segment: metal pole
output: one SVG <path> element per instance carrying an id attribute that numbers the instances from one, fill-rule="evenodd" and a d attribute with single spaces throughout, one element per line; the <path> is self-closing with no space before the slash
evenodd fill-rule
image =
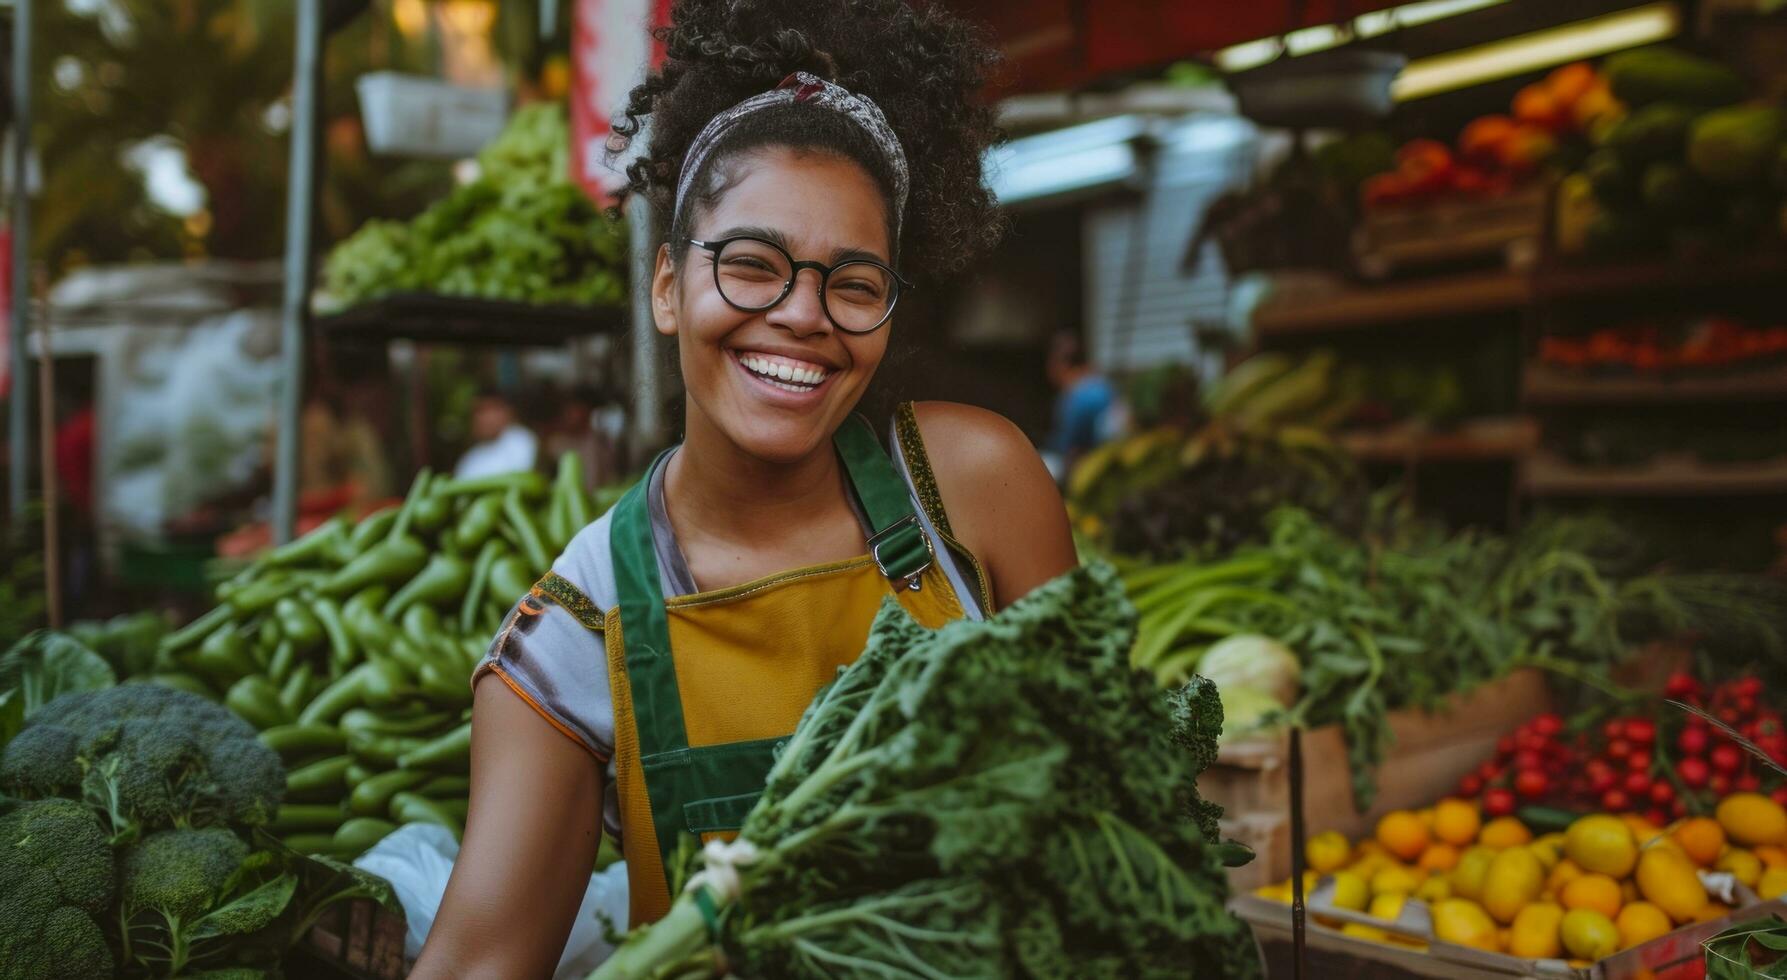
<path id="1" fill-rule="evenodd" d="M 39 348 L 39 408 L 43 515 L 44 569 L 47 621 L 50 628 L 59 630 L 63 624 L 63 585 L 60 546 L 60 501 L 55 463 L 55 405 L 54 356 L 51 319 L 45 314 L 38 332 Z"/>
<path id="2" fill-rule="evenodd" d="M 9 495 L 12 518 L 16 523 L 23 519 L 29 492 L 31 376 L 29 370 L 27 341 L 30 324 L 31 285 L 30 281 L 29 164 L 32 126 L 31 105 L 31 62 L 32 0 L 14 0 L 12 60 L 13 129 L 10 233 L 12 237 L 10 353 L 11 394 L 9 432 L 10 446 Z"/>
<path id="3" fill-rule="evenodd" d="M 284 365 L 279 405 L 279 420 L 274 477 L 272 528 L 275 544 L 290 541 L 294 535 L 298 489 L 300 422 L 305 364 L 305 346 L 312 264 L 312 216 L 317 177 L 317 116 L 323 35 L 322 0 L 297 0 L 296 35 L 290 153 L 281 352 Z"/>
<path id="4" fill-rule="evenodd" d="M 632 395 L 632 430 L 629 450 L 634 466 L 649 458 L 662 439 L 662 370 L 651 300 L 652 278 L 655 270 L 657 247 L 654 234 L 651 205 L 639 194 L 628 196 L 625 210 L 628 219 L 631 267 Z"/>

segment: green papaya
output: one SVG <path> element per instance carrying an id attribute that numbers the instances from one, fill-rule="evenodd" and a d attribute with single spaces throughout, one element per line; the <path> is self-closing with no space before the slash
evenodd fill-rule
<path id="1" fill-rule="evenodd" d="M 1735 187 L 1761 186 L 1768 177 L 1772 165 L 1780 152 L 1784 134 L 1782 113 L 1772 106 L 1735 106 L 1709 112 L 1695 121 L 1688 136 L 1687 157 L 1689 164 L 1698 175 L 1716 184 Z"/>
<path id="2" fill-rule="evenodd" d="M 1658 103 L 1634 111 L 1611 130 L 1607 138 L 1607 145 L 1629 165 L 1641 167 L 1645 164 L 1660 161 L 1682 159 L 1685 153 L 1688 135 L 1700 111 L 1694 107 L 1675 103 Z"/>
<path id="3" fill-rule="evenodd" d="M 1708 108 L 1732 104 L 1745 96 L 1745 86 L 1737 74 L 1721 63 L 1666 46 L 1659 45 L 1615 54 L 1606 60 L 1604 71 L 1614 95 L 1633 109 L 1664 102 L 1680 102 Z"/>

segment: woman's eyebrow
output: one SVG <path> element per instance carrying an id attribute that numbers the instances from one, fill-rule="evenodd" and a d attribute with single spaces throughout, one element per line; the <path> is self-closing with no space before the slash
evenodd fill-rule
<path id="1" fill-rule="evenodd" d="M 887 260 L 875 252 L 866 249 L 841 247 L 833 251 L 830 264 L 834 266 L 850 261 L 869 260 L 886 266 Z"/>

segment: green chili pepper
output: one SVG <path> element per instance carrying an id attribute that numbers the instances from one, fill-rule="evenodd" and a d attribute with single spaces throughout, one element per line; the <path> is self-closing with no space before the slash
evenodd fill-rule
<path id="1" fill-rule="evenodd" d="M 452 712 L 432 711 L 404 716 L 357 707 L 345 713 L 338 722 L 343 731 L 362 731 L 382 735 L 412 735 L 435 733 L 454 718 Z"/>
<path id="2" fill-rule="evenodd" d="M 511 603 L 530 593 L 536 579 L 530 572 L 528 562 L 515 554 L 505 554 L 494 563 L 490 576 L 490 585 L 493 592 L 499 597 L 513 597 L 506 600 Z"/>
<path id="3" fill-rule="evenodd" d="M 208 611 L 183 628 L 167 635 L 158 643 L 158 652 L 173 653 L 199 642 L 211 635 L 217 628 L 231 621 L 235 614 L 233 609 L 226 605 L 220 605 Z"/>
<path id="4" fill-rule="evenodd" d="M 430 650 L 441 644 L 448 636 L 441 616 L 431 605 L 411 605 L 398 619 L 401 633 L 424 650 Z"/>
<path id="5" fill-rule="evenodd" d="M 423 769 L 450 772 L 464 772 L 468 766 L 472 732 L 472 727 L 469 721 L 452 730 L 431 740 L 398 758 L 397 765 L 403 769 Z"/>
<path id="6" fill-rule="evenodd" d="M 340 753 L 346 746 L 346 739 L 342 731 L 333 725 L 293 723 L 270 728 L 260 732 L 258 738 L 262 743 L 280 755 L 286 761 L 318 752 L 329 752 Z"/>
<path id="7" fill-rule="evenodd" d="M 390 590 L 381 585 L 373 585 L 360 591 L 346 601 L 342 607 L 342 620 L 351 639 L 362 649 L 368 652 L 385 651 L 397 634 L 396 626 L 379 611 L 387 599 Z"/>
<path id="8" fill-rule="evenodd" d="M 342 554 L 347 558 L 356 557 L 386 538 L 398 515 L 400 507 L 391 505 L 363 518 L 350 535 Z"/>
<path id="9" fill-rule="evenodd" d="M 297 661 L 296 646 L 289 639 L 279 641 L 265 669 L 268 677 L 273 685 L 283 685 L 290 675 Z"/>
<path id="10" fill-rule="evenodd" d="M 356 856 L 364 853 L 397 829 L 397 825 L 388 821 L 371 817 L 362 816 L 349 819 L 337 828 L 331 840 L 331 846 L 334 853 L 343 857 Z"/>
<path id="11" fill-rule="evenodd" d="M 443 528 L 452 515 L 452 499 L 437 493 L 431 493 L 418 502 L 412 517 L 412 527 L 421 533 L 430 534 Z M 445 478 L 437 478 L 437 485 Z"/>
<path id="12" fill-rule="evenodd" d="M 550 565 L 552 557 L 547 551 L 535 520 L 524 504 L 519 489 L 511 489 L 505 496 L 503 502 L 504 515 L 517 537 L 524 557 L 533 569 L 543 573 Z"/>
<path id="13" fill-rule="evenodd" d="M 324 631 L 316 616 L 297 599 L 287 596 L 275 602 L 273 610 L 283 636 L 294 645 L 299 653 L 305 653 L 318 647 L 325 639 Z"/>
<path id="14" fill-rule="evenodd" d="M 153 683 L 198 695 L 212 701 L 218 700 L 218 694 L 210 685 L 200 678 L 188 673 L 168 671 L 155 673 L 143 678 L 146 682 Z"/>
<path id="15" fill-rule="evenodd" d="M 339 798 L 339 792 L 343 784 L 346 771 L 353 760 L 349 756 L 339 755 L 300 767 L 289 772 L 287 776 L 287 799 L 300 799 L 304 797 Z"/>
<path id="16" fill-rule="evenodd" d="M 258 667 L 249 651 L 247 641 L 234 625 L 226 624 L 209 635 L 189 659 L 189 666 L 221 686 L 226 686 L 245 676 L 256 673 Z"/>
<path id="17" fill-rule="evenodd" d="M 280 688 L 279 698 L 289 714 L 294 717 L 307 704 L 315 675 L 315 667 L 309 662 L 298 664 Z"/>
<path id="18" fill-rule="evenodd" d="M 275 834 L 283 834 L 316 831 L 332 830 L 340 825 L 343 819 L 342 807 L 333 803 L 304 804 L 294 803 L 283 803 L 266 829 Z"/>
<path id="19" fill-rule="evenodd" d="M 486 541 L 496 529 L 501 518 L 503 509 L 503 497 L 498 494 L 484 494 L 473 501 L 466 508 L 455 528 L 455 538 L 462 548 L 476 547 Z"/>
<path id="20" fill-rule="evenodd" d="M 348 523 L 345 518 L 337 516 L 330 519 L 303 536 L 269 551 L 260 561 L 267 566 L 280 567 L 313 564 L 321 562 L 334 562 L 348 538 Z"/>
<path id="21" fill-rule="evenodd" d="M 427 565 L 404 585 L 385 605 L 382 611 L 386 618 L 395 619 L 414 603 L 435 605 L 463 595 L 470 581 L 471 568 L 464 560 L 445 554 L 437 554 L 428 560 Z"/>
<path id="22" fill-rule="evenodd" d="M 351 707 L 361 704 L 390 704 L 412 693 L 407 680 L 400 669 L 393 665 L 378 661 L 369 661 L 358 666 L 332 683 L 315 697 L 299 715 L 298 721 L 307 724 L 332 721 Z"/>
<path id="23" fill-rule="evenodd" d="M 413 538 L 406 536 L 389 539 L 371 548 L 351 561 L 323 582 L 318 590 L 323 594 L 337 597 L 376 584 L 394 584 L 405 581 L 418 572 L 428 560 L 428 552 L 420 542 Z"/>
<path id="24" fill-rule="evenodd" d="M 261 619 L 256 630 L 255 646 L 262 650 L 274 650 L 281 641 L 281 631 L 278 619 L 274 616 L 268 615 Z"/>
<path id="25" fill-rule="evenodd" d="M 433 478 L 432 470 L 428 467 L 424 466 L 413 480 L 396 520 L 387 536 L 387 540 L 398 540 L 408 535 L 417 508 L 422 500 L 426 498 L 429 492 L 429 486 Z"/>
<path id="26" fill-rule="evenodd" d="M 539 473 L 531 470 L 487 476 L 448 480 L 444 481 L 435 489 L 436 493 L 448 496 L 491 493 L 505 493 L 511 489 L 519 490 L 523 496 L 533 500 L 542 497 L 547 493 L 546 479 Z"/>
<path id="27" fill-rule="evenodd" d="M 470 786 L 469 777 L 462 775 L 438 775 L 432 777 L 415 789 L 418 794 L 435 798 L 462 799 L 469 794 Z M 416 770 L 396 770 L 400 772 L 416 772 Z"/>
<path id="28" fill-rule="evenodd" d="M 356 760 L 369 765 L 389 767 L 396 764 L 398 758 L 418 749 L 427 744 L 429 740 L 418 736 L 391 735 L 351 729 L 347 734 L 348 748 Z"/>
<path id="29" fill-rule="evenodd" d="M 430 661 L 421 665 L 416 674 L 419 688 L 423 694 L 435 702 L 458 706 L 470 703 L 472 694 L 467 675 L 459 670 L 450 668 L 437 661 Z"/>
<path id="30" fill-rule="evenodd" d="M 280 699 L 280 692 L 265 678 L 255 674 L 241 678 L 231 686 L 225 697 L 225 706 L 257 729 L 267 729 L 290 723 L 294 720 Z"/>
<path id="31" fill-rule="evenodd" d="M 398 792 L 414 788 L 431 779 L 430 775 L 423 771 L 397 769 L 376 774 L 355 786 L 348 799 L 348 808 L 353 814 L 374 815 L 387 813 L 392 795 Z"/>
<path id="32" fill-rule="evenodd" d="M 439 802 L 411 792 L 399 792 L 393 795 L 389 808 L 390 817 L 400 823 L 436 823 L 448 828 L 457 839 L 462 834 L 462 818 L 456 817 L 450 808 L 444 806 Z"/>
<path id="33" fill-rule="evenodd" d="M 301 576 L 295 572 L 276 571 L 265 578 L 231 592 L 225 603 L 239 615 L 247 615 L 264 610 L 272 606 L 281 598 L 292 595 L 310 582 L 313 576 Z"/>
<path id="34" fill-rule="evenodd" d="M 505 550 L 501 541 L 486 541 L 473 564 L 470 580 L 460 606 L 459 625 L 462 632 L 469 633 L 474 629 L 479 609 L 490 579 L 492 567 Z"/>
<path id="35" fill-rule="evenodd" d="M 329 663 L 332 670 L 338 673 L 346 670 L 357 657 L 353 641 L 342 617 L 341 607 L 332 599 L 320 596 L 312 602 L 311 610 L 328 640 L 329 648 Z"/>
<path id="36" fill-rule="evenodd" d="M 320 855 L 335 856 L 333 834 L 317 832 L 300 832 L 281 836 L 281 841 L 289 850 L 306 855 Z"/>

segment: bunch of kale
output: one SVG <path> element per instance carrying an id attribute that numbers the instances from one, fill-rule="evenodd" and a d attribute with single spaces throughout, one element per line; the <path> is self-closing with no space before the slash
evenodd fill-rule
<path id="1" fill-rule="evenodd" d="M 697 902 L 685 895 L 662 922 L 628 940 L 596 977 L 661 977 L 722 968 L 742 977 L 1247 977 L 1259 970 L 1245 927 L 1224 910 L 1227 888 L 1212 818 L 1190 787 L 1210 748 L 1195 745 L 1201 731 L 1212 743 L 1219 718 L 1188 726 L 1184 713 L 1208 709 L 1207 687 L 1191 691 L 1172 707 L 1149 677 L 1129 666 L 1135 614 L 1113 572 L 1097 565 L 1048 582 L 988 622 L 958 622 L 935 631 L 921 627 L 891 601 L 874 622 L 864 655 L 818 696 L 782 753 L 740 835 L 760 852 L 742 871 L 739 896 L 719 908 L 717 951 Z"/>

